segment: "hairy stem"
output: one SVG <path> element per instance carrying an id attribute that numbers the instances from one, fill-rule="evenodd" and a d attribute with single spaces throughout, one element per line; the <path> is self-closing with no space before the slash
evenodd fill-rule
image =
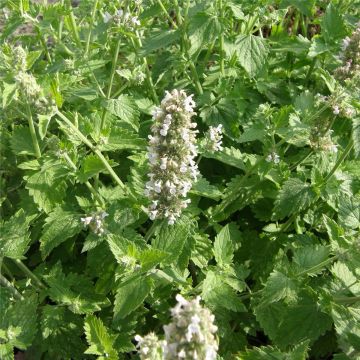
<path id="1" fill-rule="evenodd" d="M 32 115 L 29 103 L 27 101 L 26 105 L 26 109 L 28 122 L 33 145 L 36 157 L 39 158 L 41 157 L 41 153 L 36 133 Z"/>

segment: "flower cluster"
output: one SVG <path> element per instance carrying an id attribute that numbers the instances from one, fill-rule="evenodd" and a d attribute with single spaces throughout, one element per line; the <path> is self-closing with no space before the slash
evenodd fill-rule
<path id="1" fill-rule="evenodd" d="M 207 148 L 211 151 L 220 151 L 223 149 L 222 144 L 222 137 L 223 139 L 222 130 L 222 124 L 220 124 L 216 127 L 210 126 L 209 131 L 206 137 L 207 137 Z"/>
<path id="2" fill-rule="evenodd" d="M 157 335 L 153 333 L 150 333 L 142 338 L 139 334 L 135 336 L 135 340 L 138 342 L 137 347 L 139 350 L 139 355 L 141 360 L 163 360 L 163 355 L 165 344 L 165 342 L 158 339 Z"/>
<path id="3" fill-rule="evenodd" d="M 41 87 L 38 84 L 34 76 L 24 71 L 21 71 L 15 76 L 15 80 L 18 85 L 21 89 L 22 93 L 25 94 L 26 98 L 29 100 L 35 101 L 40 95 L 41 91 Z"/>
<path id="4" fill-rule="evenodd" d="M 360 25 L 353 33 L 351 37 L 347 37 L 343 39 L 342 46 L 342 51 L 341 58 L 344 64 L 335 71 L 335 75 L 342 80 L 350 79 L 355 76 L 359 76 L 360 70 Z"/>
<path id="5" fill-rule="evenodd" d="M 266 157 L 266 161 L 269 162 L 273 162 L 274 164 L 278 164 L 280 161 L 280 157 L 276 152 L 272 152 Z"/>
<path id="6" fill-rule="evenodd" d="M 193 181 L 196 181 L 199 173 L 196 162 L 193 160 L 197 155 L 197 148 L 195 144 L 197 131 L 195 129 L 197 124 L 191 121 L 191 117 L 195 114 L 193 110 L 195 106 L 192 96 L 187 96 L 183 90 L 173 90 L 171 93 L 167 92 L 159 107 L 154 110 L 153 117 L 154 122 L 151 128 L 152 133 L 149 137 L 148 157 L 150 165 L 149 180 L 146 184 L 145 195 L 149 197 L 151 201 L 149 212 L 150 219 L 162 218 L 166 218 L 169 224 L 174 224 L 176 218 L 180 216 L 182 209 L 186 208 L 190 202 L 186 197 L 192 186 Z"/>
<path id="7" fill-rule="evenodd" d="M 16 71 L 18 71 L 25 72 L 27 67 L 27 54 L 25 50 L 20 46 L 15 46 L 17 47 L 14 47 L 12 52 L 13 60 L 13 66 Z"/>
<path id="8" fill-rule="evenodd" d="M 207 308 L 203 308 L 200 304 L 200 296 L 189 302 L 179 294 L 175 297 L 178 302 L 176 306 L 171 311 L 173 321 L 168 325 L 164 326 L 166 342 L 165 353 L 165 359 L 169 360 L 178 359 L 194 359 L 215 360 L 218 348 L 217 341 L 215 335 L 217 328 L 214 324 L 214 316 Z"/>
<path id="9" fill-rule="evenodd" d="M 83 218 L 81 218 L 81 222 L 85 225 L 83 226 L 89 226 L 90 229 L 97 235 L 103 235 L 105 231 L 104 224 L 104 218 L 109 215 L 106 212 L 102 211 L 101 212 L 97 212 L 93 213 L 90 215 Z"/>
<path id="10" fill-rule="evenodd" d="M 107 12 L 103 15 L 103 19 L 105 23 L 111 22 L 112 20 L 115 25 L 119 27 L 123 27 L 129 30 L 133 30 L 135 27 L 140 26 L 140 22 L 137 16 L 133 16 L 132 14 L 121 9 L 120 9 L 116 11 L 114 15 L 112 15 Z"/>
<path id="11" fill-rule="evenodd" d="M 172 321 L 169 325 L 164 325 L 165 341 L 159 341 L 156 335 L 150 334 L 144 337 L 137 335 L 135 338 L 138 342 L 139 353 L 142 360 L 153 360 L 157 359 L 172 360 L 196 359 L 201 360 L 215 360 L 217 356 L 218 344 L 215 334 L 218 326 L 214 325 L 214 316 L 208 309 L 200 306 L 200 296 L 190 301 L 186 300 L 179 293 L 176 297 L 177 303 L 175 307 L 171 309 Z M 149 354 L 154 354 L 152 358 Z"/>
<path id="12" fill-rule="evenodd" d="M 333 130 L 329 130 L 327 133 L 323 134 L 321 130 L 319 130 L 319 128 L 315 126 L 312 130 L 310 137 L 310 145 L 313 149 L 327 152 L 336 153 L 337 153 L 337 145 L 333 143 L 331 136 Z"/>

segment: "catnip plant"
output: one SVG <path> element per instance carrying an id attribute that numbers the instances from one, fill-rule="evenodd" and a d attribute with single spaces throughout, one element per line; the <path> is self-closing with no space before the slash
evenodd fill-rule
<path id="1" fill-rule="evenodd" d="M 359 11 L 354 2 L 333 0 L 322 1 L 156 0 L 117 1 L 113 0 L 32 0 L 0 1 L 0 360 L 84 360 L 89 359 L 130 360 L 255 360 L 282 359 L 301 360 L 351 360 L 359 358 L 360 320 L 360 241 L 360 134 Z"/>

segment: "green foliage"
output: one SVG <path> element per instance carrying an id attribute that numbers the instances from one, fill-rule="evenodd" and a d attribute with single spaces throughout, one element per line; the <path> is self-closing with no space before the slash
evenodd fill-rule
<path id="1" fill-rule="evenodd" d="M 13 360 L 19 350 L 30 359 L 139 359 L 135 337 L 153 332 L 162 340 L 165 336 L 162 326 L 169 324 L 177 293 L 189 300 L 200 295 L 202 304 L 214 314 L 219 344 L 217 359 L 261 360 L 360 359 L 360 243 L 360 146 L 358 52 L 359 9 L 352 2 L 285 0 L 275 2 L 222 0 L 182 1 L 46 1 L 1 1 L 0 28 L 0 136 L 0 359 Z M 172 226 L 149 211 L 155 206 L 144 191 L 152 175 L 149 166 L 149 135 L 154 132 L 154 117 L 166 91 L 184 90 L 196 104 L 191 121 L 196 124 L 197 176 L 186 196 L 187 202 Z M 209 126 L 221 129 L 221 150 L 214 152 Z M 160 146 L 156 149 L 167 168 L 173 155 Z M 161 168 L 161 189 L 168 187 L 166 170 Z M 173 127 L 169 126 L 185 141 L 187 133 Z M 183 164 L 170 164 L 176 170 L 183 171 Z M 177 175 L 170 180 L 179 186 Z M 164 203 L 173 199 L 165 194 Z"/>
<path id="2" fill-rule="evenodd" d="M 113 346 L 117 336 L 109 334 L 108 330 L 100 319 L 95 316 L 90 315 L 85 318 L 85 333 L 87 341 L 90 346 L 85 352 L 87 354 L 101 355 L 97 359 L 118 359 L 118 355 L 116 350 L 114 350 Z"/>

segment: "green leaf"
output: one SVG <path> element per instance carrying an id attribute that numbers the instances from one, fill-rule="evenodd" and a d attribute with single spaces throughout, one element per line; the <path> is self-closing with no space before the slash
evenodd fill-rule
<path id="1" fill-rule="evenodd" d="M 357 157 L 359 157 L 360 155 L 360 118 L 358 117 L 356 117 L 352 119 L 353 128 L 352 137 L 354 144 L 354 150 Z"/>
<path id="2" fill-rule="evenodd" d="M 43 277 L 49 286 L 48 293 L 51 299 L 52 300 L 60 304 L 68 306 L 71 311 L 76 314 L 92 314 L 93 312 L 101 310 L 101 307 L 109 304 L 108 300 L 102 295 L 95 292 L 95 288 L 92 282 L 84 275 L 70 273 L 65 276 L 62 270 L 60 262 L 53 266 L 49 274 Z"/>
<path id="3" fill-rule="evenodd" d="M 355 296 L 360 296 L 360 281 L 344 262 L 338 261 L 332 266 L 331 270 L 332 274 L 343 284 L 345 292 L 346 291 L 351 291 L 354 295 Z"/>
<path id="4" fill-rule="evenodd" d="M 138 135 L 125 129 L 115 127 L 112 129 L 109 137 L 105 139 L 105 141 L 98 146 L 100 151 L 112 151 L 129 149 L 130 150 L 145 150 L 148 142 L 144 139 L 138 137 Z"/>
<path id="5" fill-rule="evenodd" d="M 231 264 L 233 259 L 234 253 L 234 246 L 231 237 L 230 229 L 228 224 L 223 227 L 216 237 L 214 244 L 214 253 L 217 264 L 222 268 L 227 266 Z"/>
<path id="6" fill-rule="evenodd" d="M 0 241 L 0 256 L 3 256 L 15 259 L 21 259 L 24 255 L 28 249 L 30 240 L 29 231 L 29 222 L 27 218 L 23 209 L 21 209 L 7 221 L 3 224 L 1 224 Z"/>
<path id="7" fill-rule="evenodd" d="M 17 84 L 14 83 L 10 84 L 3 82 L 3 86 L 4 88 L 2 92 L 2 107 L 5 108 L 6 108 L 6 106 L 10 104 L 14 97 L 16 93 L 17 88 Z"/>
<path id="8" fill-rule="evenodd" d="M 137 105 L 131 97 L 127 95 L 121 95 L 116 99 L 106 100 L 105 104 L 105 108 L 112 114 L 120 118 L 121 121 L 126 123 L 130 125 L 137 132 L 139 128 L 139 111 Z"/>
<path id="9" fill-rule="evenodd" d="M 360 201 L 355 198 L 351 198 L 345 195 L 342 195 L 339 200 L 338 218 L 341 225 L 346 228 L 357 229 L 360 227 Z"/>
<path id="10" fill-rule="evenodd" d="M 166 47 L 174 43 L 179 40 L 180 36 L 181 35 L 179 31 L 175 30 L 168 30 L 166 31 L 163 30 L 153 33 L 151 37 L 144 40 L 143 47 L 140 53 L 140 56 L 146 56 L 150 53 L 161 48 Z"/>
<path id="11" fill-rule="evenodd" d="M 191 46 L 189 50 L 190 54 L 193 54 L 207 44 L 215 40 L 218 36 L 221 31 L 221 26 L 217 16 L 205 12 L 201 12 L 192 17 L 189 23 L 189 34 L 190 42 Z"/>
<path id="12" fill-rule="evenodd" d="M 240 143 L 253 141 L 258 140 L 262 141 L 264 137 L 267 133 L 265 129 L 265 124 L 259 123 L 257 123 L 252 126 L 244 131 L 244 132 L 240 137 L 238 141 Z"/>
<path id="13" fill-rule="evenodd" d="M 108 330 L 104 325 L 100 318 L 98 318 L 95 316 L 90 315 L 86 317 L 85 322 L 84 328 L 87 341 L 90 346 L 85 352 L 85 354 L 101 355 L 105 358 L 117 360 L 118 358 L 118 354 L 114 347 L 114 343 L 117 336 L 110 334 Z"/>
<path id="14" fill-rule="evenodd" d="M 277 302 L 280 300 L 284 299 L 288 301 L 293 301 L 297 299 L 297 292 L 298 288 L 296 282 L 292 279 L 280 271 L 274 270 L 270 275 L 266 283 L 262 293 L 261 303 L 262 305 Z"/>
<path id="15" fill-rule="evenodd" d="M 338 39 L 342 38 L 346 35 L 346 31 L 343 20 L 341 16 L 337 7 L 333 3 L 329 3 L 326 9 L 325 13 L 322 18 L 322 28 L 325 39 L 329 42 L 334 42 Z"/>
<path id="16" fill-rule="evenodd" d="M 81 359 L 86 348 L 86 347 L 82 339 L 83 333 L 83 318 L 71 312 L 64 306 L 45 305 L 42 309 L 41 322 L 41 331 L 42 337 L 41 342 L 42 348 L 46 349 L 48 357 L 52 359 L 71 359 L 69 358 Z"/>
<path id="17" fill-rule="evenodd" d="M 36 61 L 41 55 L 44 52 L 41 50 L 38 50 L 34 51 L 29 51 L 27 55 L 26 62 L 27 64 L 26 69 L 29 70 L 30 70 Z"/>
<path id="18" fill-rule="evenodd" d="M 266 61 L 268 50 L 264 39 L 250 34 L 251 35 L 241 35 L 236 38 L 235 44 L 237 48 L 238 59 L 240 63 L 247 72 L 250 77 L 254 77 L 261 69 L 264 65 Z"/>
<path id="19" fill-rule="evenodd" d="M 79 181 L 83 183 L 87 181 L 87 180 L 100 173 L 108 173 L 108 172 L 105 166 L 98 156 L 94 155 L 88 155 L 82 159 L 82 162 L 80 170 L 78 172 L 77 176 Z M 113 167 L 119 164 L 116 163 L 116 162 L 110 159 L 107 159 L 108 163 Z"/>
<path id="20" fill-rule="evenodd" d="M 69 238 L 79 233 L 83 227 L 80 218 L 79 214 L 77 214 L 63 210 L 63 209 L 59 207 L 52 211 L 46 219 L 42 235 L 40 239 L 40 248 L 43 258 L 47 257 L 53 249 L 62 243 Z"/>
<path id="21" fill-rule="evenodd" d="M 129 282 L 126 284 L 118 288 L 116 294 L 114 306 L 114 321 L 116 321 L 124 318 L 138 308 L 149 294 L 151 290 L 153 285 L 153 281 L 148 277 L 140 277 L 138 280 Z"/>
<path id="22" fill-rule="evenodd" d="M 169 253 L 169 257 L 166 259 L 166 263 L 170 264 L 175 262 L 179 257 L 186 242 L 190 236 L 193 226 L 193 222 L 189 219 L 184 216 L 173 225 L 168 225 L 165 220 L 161 225 L 159 233 L 153 241 L 152 244 L 153 248 Z"/>
<path id="23" fill-rule="evenodd" d="M 283 352 L 271 346 L 263 346 L 258 348 L 254 348 L 245 352 L 241 353 L 240 356 L 236 357 L 237 360 L 297 360 L 306 360 L 308 351 L 308 342 L 302 342 L 294 347 L 293 350 Z"/>
<path id="24" fill-rule="evenodd" d="M 299 179 L 295 178 L 289 178 L 284 184 L 279 193 L 275 202 L 274 211 L 272 219 L 275 220 L 280 220 L 292 214 L 297 213 L 311 205 L 311 204 L 316 198 L 316 194 L 311 186 L 307 183 L 305 183 Z"/>
<path id="25" fill-rule="evenodd" d="M 209 198 L 216 200 L 220 199 L 221 195 L 221 191 L 215 186 L 210 184 L 204 177 L 202 177 L 199 179 L 194 183 L 192 188 L 190 192 L 193 194 Z"/>
<path id="26" fill-rule="evenodd" d="M 211 152 L 206 152 L 202 155 L 207 158 L 215 159 L 226 164 L 242 170 L 243 170 L 247 169 L 244 163 L 244 156 L 241 152 L 241 151 L 233 147 L 228 148 L 226 147 L 221 151 L 215 152 L 209 153 Z"/>
<path id="27" fill-rule="evenodd" d="M 36 295 L 31 295 L 22 300 L 18 300 L 10 306 L 0 318 L 0 329 L 6 330 L 8 337 L 8 341 L 11 345 L 20 349 L 24 350 L 31 345 L 37 331 L 37 314 L 36 312 L 38 304 L 38 300 Z"/>
<path id="28" fill-rule="evenodd" d="M 274 343 L 282 349 L 305 340 L 314 341 L 321 335 L 331 328 L 332 324 L 332 319 L 320 310 L 316 300 L 307 295 L 299 296 L 297 303 L 286 304 L 282 302 L 260 305 L 255 308 L 255 312 L 256 318 L 266 333 Z"/>
<path id="29" fill-rule="evenodd" d="M 315 2 L 315 0 L 305 0 L 307 1 L 299 0 L 282 0 L 280 5 L 282 9 L 284 7 L 294 6 L 298 9 L 305 15 L 310 17 L 313 13 Z"/>
<path id="30" fill-rule="evenodd" d="M 322 266 L 322 263 L 329 259 L 330 251 L 327 246 L 317 245 L 308 245 L 294 250 L 293 262 L 298 266 L 299 272 L 305 272 L 309 275 L 315 275 L 322 272 L 326 264 Z"/>
<path id="31" fill-rule="evenodd" d="M 34 146 L 33 145 L 31 136 L 30 131 L 28 127 L 20 126 L 16 126 L 13 131 L 11 139 L 11 147 L 13 151 L 16 155 L 28 155 L 35 156 Z"/>
<path id="32" fill-rule="evenodd" d="M 64 176 L 68 174 L 68 169 L 61 161 L 52 159 L 47 159 L 42 162 L 41 169 L 29 175 L 24 177 L 27 181 L 26 188 L 29 189 L 29 194 L 33 197 L 34 201 L 39 207 L 41 209 L 48 213 L 61 204 L 64 197 L 65 197 L 67 185 L 64 181 Z"/>
<path id="33" fill-rule="evenodd" d="M 41 115 L 43 114 L 38 114 L 38 124 L 39 134 L 42 141 L 45 138 L 47 131 L 48 126 L 53 115 L 54 114 L 49 114 Z"/>
<path id="34" fill-rule="evenodd" d="M 210 308 L 219 309 L 223 308 L 229 310 L 236 312 L 245 312 L 247 311 L 245 307 L 238 296 L 233 288 L 224 282 L 224 278 L 213 271 L 209 270 L 206 275 L 206 277 L 202 285 L 202 297 L 205 302 Z"/>

